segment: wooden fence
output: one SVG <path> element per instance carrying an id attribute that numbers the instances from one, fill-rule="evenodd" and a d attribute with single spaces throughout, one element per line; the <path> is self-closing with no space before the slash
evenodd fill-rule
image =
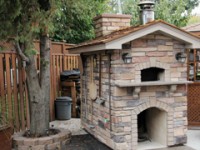
<path id="1" fill-rule="evenodd" d="M 22 64 L 19 58 L 15 53 L 6 52 L 4 53 L 0 53 L 0 126 L 8 123 L 17 131 L 23 130 L 30 127 L 30 119 L 28 111 L 28 96 L 26 84 L 26 78 L 25 69 Z M 74 68 L 78 68 L 78 62 L 79 56 L 75 55 L 63 54 L 51 54 L 51 61 L 50 66 L 51 76 L 51 80 L 50 87 L 51 85 L 50 110 L 50 119 L 53 120 L 54 118 L 54 101 L 58 95 L 60 97 L 60 73 L 64 70 L 71 70 Z M 37 55 L 37 64 L 39 64 L 40 59 Z"/>
<path id="2" fill-rule="evenodd" d="M 54 102 L 56 98 L 56 97 L 61 96 L 60 79 L 60 73 L 65 70 L 71 70 L 79 68 L 79 56 L 75 55 L 63 54 L 52 54 L 51 57 L 51 91 L 50 111 L 50 119 L 53 120 L 54 120 Z"/>

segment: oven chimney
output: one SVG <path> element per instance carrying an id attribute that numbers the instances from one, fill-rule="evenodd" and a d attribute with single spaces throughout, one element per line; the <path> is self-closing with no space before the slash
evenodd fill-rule
<path id="1" fill-rule="evenodd" d="M 99 16 L 98 16 L 93 19 L 95 27 L 95 33 L 96 37 L 100 37 L 111 33 L 112 32 L 123 28 L 130 27 L 131 15 L 119 14 L 103 14 Z"/>
<path id="2" fill-rule="evenodd" d="M 142 25 L 143 23 L 143 25 L 149 22 L 154 20 L 154 12 L 153 7 L 154 9 L 155 1 L 153 0 L 140 0 L 139 7 L 140 5 L 140 20 Z"/>

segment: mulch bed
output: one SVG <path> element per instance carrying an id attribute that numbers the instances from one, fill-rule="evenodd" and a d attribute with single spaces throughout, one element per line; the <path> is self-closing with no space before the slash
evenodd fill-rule
<path id="1" fill-rule="evenodd" d="M 71 142 L 66 146 L 66 150 L 113 150 L 111 149 L 105 145 L 100 142 L 95 138 L 91 135 L 90 134 L 87 134 L 83 135 L 75 135 L 71 137 Z"/>

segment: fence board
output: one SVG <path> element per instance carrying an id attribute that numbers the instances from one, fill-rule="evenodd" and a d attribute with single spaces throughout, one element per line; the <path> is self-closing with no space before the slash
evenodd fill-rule
<path id="1" fill-rule="evenodd" d="M 14 101 L 14 115 L 15 125 L 16 131 L 19 131 L 20 130 L 19 117 L 19 112 L 18 101 L 18 97 L 17 82 L 17 74 L 16 59 L 16 55 L 14 54 L 12 54 L 12 70 L 13 74 L 12 72 L 13 76 L 13 89 L 14 95 L 13 93 Z"/>
<path id="2" fill-rule="evenodd" d="M 66 57 L 63 58 L 63 62 L 64 68 L 62 69 L 67 70 L 66 67 L 67 69 L 67 64 Z"/>
<path id="3" fill-rule="evenodd" d="M 56 81 L 57 79 L 56 86 L 56 91 L 57 91 L 56 95 L 58 98 L 59 94 L 59 89 L 58 91 L 60 83 L 59 78 L 59 71 L 60 73 L 59 64 L 59 56 L 56 56 Z"/>
<path id="4" fill-rule="evenodd" d="M 70 70 L 69 66 L 70 64 L 70 57 L 71 56 L 67 57 L 67 70 Z"/>
<path id="5" fill-rule="evenodd" d="M 19 80 L 19 88 L 20 102 L 20 118 L 21 116 L 20 120 L 21 124 L 21 129 L 24 130 L 25 130 L 25 123 L 24 108 L 24 99 L 23 84 L 23 72 L 21 59 L 18 63 Z"/>
<path id="6" fill-rule="evenodd" d="M 54 120 L 55 116 L 54 115 L 54 90 L 53 92 L 54 85 L 54 81 L 53 66 L 53 59 L 54 58 L 50 57 L 50 120 Z"/>
<path id="7" fill-rule="evenodd" d="M 75 55 L 73 59 L 74 61 L 74 69 L 76 66 L 76 59 Z"/>
<path id="8" fill-rule="evenodd" d="M 7 109 L 9 110 L 8 115 L 8 119 L 11 123 L 13 119 L 12 114 L 13 114 L 12 103 L 12 97 L 11 82 L 11 74 L 10 69 L 11 71 L 10 64 L 10 55 L 6 55 L 5 57 L 6 69 L 6 85 L 7 89 L 6 87 L 7 91 L 6 89 L 7 93 L 6 91 L 7 95 Z"/>
<path id="9" fill-rule="evenodd" d="M 53 64 L 52 68 L 54 76 L 53 81 L 53 85 L 54 91 L 53 89 L 54 94 L 54 98 L 56 98 L 56 94 L 58 92 L 54 89 L 56 89 L 56 80 L 57 82 L 56 75 L 56 70 L 55 72 L 56 68 L 55 69 L 56 62 L 56 58 L 57 57 L 53 56 Z"/>
<path id="10" fill-rule="evenodd" d="M 60 60 L 59 64 L 60 68 L 60 72 L 64 71 L 63 70 L 63 68 L 62 63 L 63 65 L 62 60 L 63 56 L 60 55 L 59 58 L 59 62 Z"/>
<path id="11" fill-rule="evenodd" d="M 1 112 L 2 116 L 0 116 L 1 118 L 2 124 L 7 123 L 5 122 L 6 116 L 6 107 L 5 92 L 5 84 L 4 80 L 5 82 L 4 77 L 4 67 L 3 63 L 4 59 L 4 55 L 2 54 L 0 54 L 0 90 L 1 94 L 0 92 L 1 100 L 0 98 L 1 102 Z"/>

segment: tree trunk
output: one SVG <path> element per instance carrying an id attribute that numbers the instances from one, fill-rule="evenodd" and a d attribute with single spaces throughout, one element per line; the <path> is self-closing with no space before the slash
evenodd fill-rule
<path id="1" fill-rule="evenodd" d="M 45 106 L 45 118 L 46 126 L 50 127 L 49 126 L 49 122 L 50 114 L 49 116 L 50 110 L 50 41 L 48 36 L 46 35 L 41 35 L 40 38 L 40 55 L 41 59 L 40 72 L 40 78 L 41 88 L 43 89 L 44 93 L 42 93 L 46 96 L 44 96 Z"/>
<path id="2" fill-rule="evenodd" d="M 43 36 L 43 34 L 40 39 L 40 72 L 38 75 L 37 70 L 35 64 L 36 64 L 35 59 L 33 55 L 29 56 L 29 62 L 27 66 L 26 65 L 27 83 L 29 98 L 30 118 L 31 121 L 30 124 L 30 128 L 31 136 L 37 137 L 45 135 L 47 130 L 49 129 L 49 111 L 50 91 L 50 63 L 49 54 L 50 50 L 49 45 L 49 40 L 47 36 Z"/>

